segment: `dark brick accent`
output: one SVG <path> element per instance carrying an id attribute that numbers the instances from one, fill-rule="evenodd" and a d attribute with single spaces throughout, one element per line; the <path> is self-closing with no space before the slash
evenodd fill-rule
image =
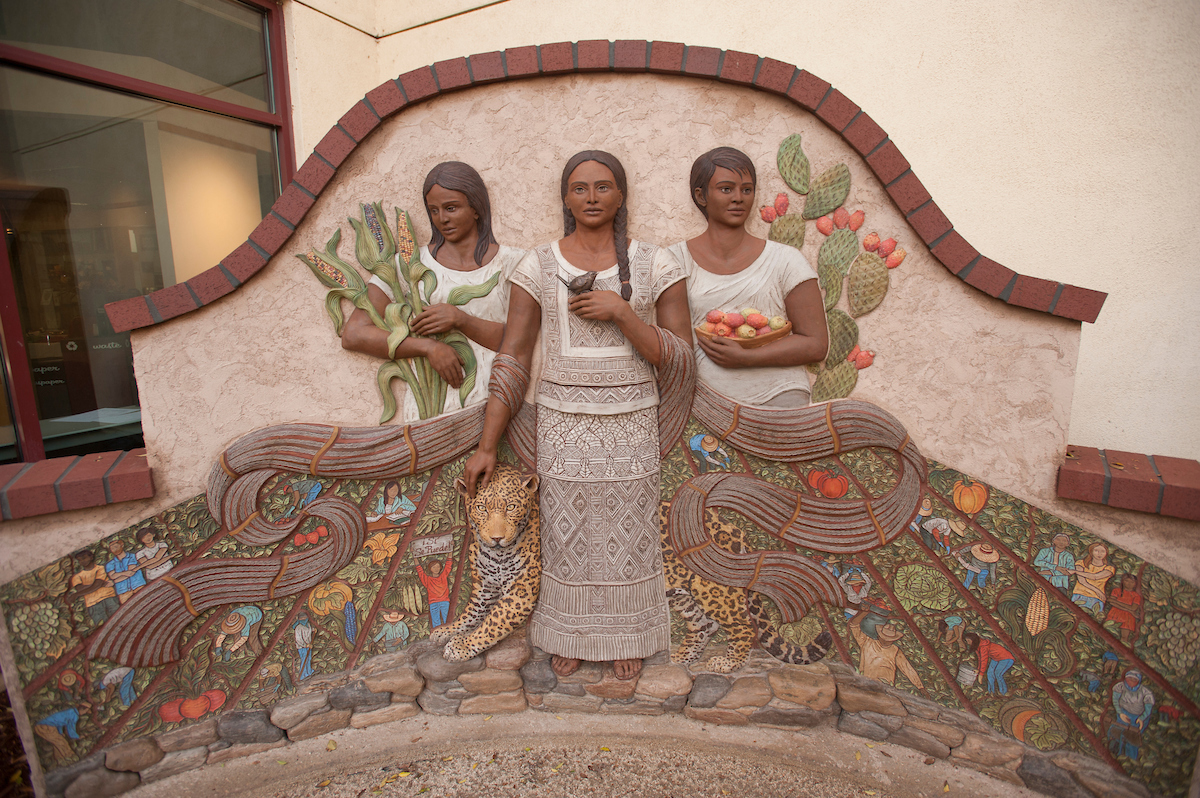
<path id="1" fill-rule="evenodd" d="M 198 305 L 188 288 L 186 283 L 178 283 L 166 288 L 153 292 L 150 298 L 163 321 L 171 319 L 196 309 Z"/>
<path id="2" fill-rule="evenodd" d="M 868 164 L 875 174 L 885 186 L 893 181 L 910 168 L 909 162 L 900 152 L 893 142 L 887 141 L 871 155 L 866 158 Z"/>
<path id="3" fill-rule="evenodd" d="M 610 42 L 606 40 L 588 40 L 578 42 L 576 46 L 578 61 L 577 71 L 583 72 L 594 71 L 608 71 L 610 67 Z"/>
<path id="4" fill-rule="evenodd" d="M 906 216 L 931 199 L 931 196 L 913 172 L 909 171 L 887 186 L 886 190 L 901 211 Z"/>
<path id="5" fill-rule="evenodd" d="M 154 492 L 151 472 L 145 448 L 129 451 L 126 455 L 109 473 L 106 479 L 112 503 L 152 497 Z"/>
<path id="6" fill-rule="evenodd" d="M 1061 498 L 1101 503 L 1104 495 L 1105 465 L 1101 452 L 1097 448 L 1068 445 L 1064 463 L 1059 467 L 1056 489 L 1057 495 Z"/>
<path id="7" fill-rule="evenodd" d="M 1107 293 L 1070 285 L 1064 285 L 1063 291 L 1053 311 L 1053 315 L 1090 323 L 1094 323 L 1107 297 Z"/>
<path id="8" fill-rule="evenodd" d="M 335 173 L 335 170 L 314 153 L 308 157 L 305 162 L 295 175 L 294 181 L 314 195 L 318 195 Z"/>
<path id="9" fill-rule="evenodd" d="M 930 202 L 908 217 L 908 221 L 925 244 L 929 244 L 936 240 L 950 230 L 952 226 L 935 202 Z"/>
<path id="10" fill-rule="evenodd" d="M 439 91 L 431 68 L 427 66 L 407 72 L 400 76 L 398 80 L 409 103 L 415 102 L 433 95 Z"/>
<path id="11" fill-rule="evenodd" d="M 1011 305 L 1028 308 L 1044 312 L 1048 311 L 1051 302 L 1057 290 L 1058 284 L 1052 281 L 1020 275 L 1008 300 Z"/>
<path id="12" fill-rule="evenodd" d="M 541 73 L 548 74 L 574 71 L 574 55 L 572 43 L 568 42 L 560 42 L 540 46 L 541 65 Z"/>
<path id="13" fill-rule="evenodd" d="M 332 127 L 317 145 L 314 151 L 336 168 L 340 165 L 353 150 L 356 142 L 337 127 Z"/>
<path id="14" fill-rule="evenodd" d="M 357 142 L 361 142 L 364 138 L 380 124 L 380 119 L 367 103 L 360 100 L 339 119 L 338 125 Z"/>
<path id="15" fill-rule="evenodd" d="M 649 43 L 645 40 L 617 40 L 614 46 L 614 68 L 618 71 L 643 71 L 647 69 L 649 54 Z"/>
<path id="16" fill-rule="evenodd" d="M 722 63 L 720 77 L 721 81 L 752 85 L 759 60 L 758 56 L 752 54 L 736 51 L 726 51 L 724 59 Z"/>
<path id="17" fill-rule="evenodd" d="M 864 156 L 872 151 L 888 137 L 886 133 L 867 113 L 860 113 L 851 123 L 844 133 L 844 137 L 858 153 Z"/>
<path id="18" fill-rule="evenodd" d="M 840 91 L 833 89 L 816 110 L 816 115 L 823 120 L 839 133 L 845 129 L 859 112 L 861 108 L 844 96 Z"/>
<path id="19" fill-rule="evenodd" d="M 45 460 L 34 463 L 16 482 L 5 491 L 5 495 L 11 518 L 20 518 L 58 512 L 59 508 L 53 483 L 78 459 L 74 455 Z"/>
<path id="20" fill-rule="evenodd" d="M 799 74 L 795 78 L 787 95 L 809 111 L 815 111 L 828 92 L 831 87 L 829 83 L 804 70 L 800 70 Z"/>
<path id="21" fill-rule="evenodd" d="M 507 73 L 509 77 L 514 77 L 538 74 L 538 49 L 535 45 L 516 48 L 505 49 L 505 60 L 507 67 Z"/>
<path id="22" fill-rule="evenodd" d="M 152 315 L 144 297 L 138 296 L 104 305 L 105 311 L 115 332 L 122 332 L 143 327 L 149 326 L 155 323 Z"/>
<path id="23" fill-rule="evenodd" d="M 683 58 L 686 47 L 683 43 L 652 41 L 651 47 L 649 72 L 678 73 L 683 71 Z"/>
<path id="24" fill-rule="evenodd" d="M 281 195 L 272 206 L 272 210 L 294 226 L 298 225 L 313 204 L 315 200 L 299 188 L 294 182 L 286 187 Z"/>
<path id="25" fill-rule="evenodd" d="M 388 80 L 366 94 L 366 98 L 379 116 L 383 118 L 387 118 L 405 106 L 406 102 L 400 89 L 394 80 Z"/>
<path id="26" fill-rule="evenodd" d="M 998 297 L 1016 275 L 1014 271 L 985 257 L 980 257 L 964 280 L 968 284 L 984 292 L 993 297 Z M 957 236 L 957 232 L 952 235 Z"/>
<path id="27" fill-rule="evenodd" d="M 795 66 L 770 58 L 764 58 L 754 85 L 764 90 L 780 94 L 786 94 L 796 70 Z"/>
<path id="28" fill-rule="evenodd" d="M 1161 484 L 1148 457 L 1144 454 L 1107 450 L 1105 454 L 1111 474 L 1111 480 L 1108 501 L 1109 506 L 1153 513 L 1157 510 Z"/>
<path id="29" fill-rule="evenodd" d="M 461 57 L 437 62 L 433 66 L 436 76 L 438 86 L 441 91 L 448 91 L 466 86 L 471 83 L 471 76 L 468 70 L 466 58 Z"/>
<path id="30" fill-rule="evenodd" d="M 240 283 L 244 283 L 266 265 L 266 260 L 248 243 L 244 243 L 223 260 L 222 264 Z"/>
<path id="31" fill-rule="evenodd" d="M 1165 484 L 1161 510 L 1161 514 L 1193 520 L 1200 520 L 1200 461 L 1156 455 L 1153 459 Z"/>
<path id="32" fill-rule="evenodd" d="M 717 76 L 721 52 L 719 48 L 705 47 L 688 47 L 686 59 L 683 70 L 686 74 L 713 77 Z"/>
<path id="33" fill-rule="evenodd" d="M 971 263 L 978 256 L 978 252 L 960 235 L 955 231 L 951 231 L 931 252 L 950 271 L 956 275 Z"/>
<path id="34" fill-rule="evenodd" d="M 275 255 L 291 235 L 293 231 L 275 216 L 268 214 L 259 224 L 251 234 L 249 238 L 269 254 Z"/>
<path id="35" fill-rule="evenodd" d="M 188 280 L 187 283 L 199 298 L 202 304 L 206 305 L 233 291 L 234 287 L 220 268 L 214 266 Z"/>
<path id="36" fill-rule="evenodd" d="M 503 55 L 499 50 L 492 52 L 472 55 L 468 59 L 472 80 L 478 84 L 501 80 L 505 77 Z"/>
<path id="37" fill-rule="evenodd" d="M 109 452 L 83 455 L 75 466 L 59 483 L 59 493 L 63 511 L 103 505 L 107 503 L 103 481 L 104 475 L 123 452 Z"/>

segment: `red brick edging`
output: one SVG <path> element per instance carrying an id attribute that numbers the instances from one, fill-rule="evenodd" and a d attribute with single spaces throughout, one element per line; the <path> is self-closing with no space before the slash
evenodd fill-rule
<path id="1" fill-rule="evenodd" d="M 1068 446 L 1064 461 L 1058 471 L 1056 489 L 1058 497 L 1104 504 L 1108 506 L 1200 521 L 1200 462 L 1188 459 L 1132 453 L 1078 446 Z"/>
<path id="2" fill-rule="evenodd" d="M 0 520 L 8 520 L 152 497 L 155 493 L 145 448 L 128 451 L 119 451 L 62 457 L 27 463 L 0 464 Z"/>
<path id="3" fill-rule="evenodd" d="M 377 87 L 355 104 L 326 135 L 248 239 L 214 267 L 180 284 L 105 306 L 116 332 L 152 326 L 214 302 L 249 281 L 281 249 L 350 152 L 385 120 L 408 106 L 435 96 L 476 85 L 546 75 L 594 72 L 657 73 L 711 78 L 787 97 L 837 131 L 865 160 L 909 223 L 937 259 L 964 282 L 1008 304 L 1078 321 L 1095 322 L 1107 293 L 1023 275 L 979 254 L 955 229 L 910 168 L 908 162 L 888 136 L 860 107 L 824 80 L 793 65 L 747 53 L 668 42 L 590 40 L 521 47 L 441 61 L 410 71 Z"/>

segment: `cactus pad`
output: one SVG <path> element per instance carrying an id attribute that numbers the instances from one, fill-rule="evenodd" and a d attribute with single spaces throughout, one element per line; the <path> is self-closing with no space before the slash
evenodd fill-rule
<path id="1" fill-rule="evenodd" d="M 800 194 L 807 194 L 810 189 L 810 162 L 801 147 L 801 136 L 797 134 L 791 134 L 781 143 L 777 155 L 777 166 L 780 174 L 790 188 Z"/>
<path id="2" fill-rule="evenodd" d="M 838 268 L 825 264 L 818 265 L 819 286 L 824 293 L 824 307 L 827 312 L 836 305 L 842 294 L 844 275 Z"/>
<path id="3" fill-rule="evenodd" d="M 832 233 L 821 246 L 818 255 L 818 266 L 827 265 L 833 266 L 844 276 L 859 250 L 859 241 L 856 233 L 848 229 L 841 229 Z"/>
<path id="4" fill-rule="evenodd" d="M 851 315 L 857 318 L 875 309 L 884 299 L 889 287 L 889 272 L 883 260 L 873 253 L 865 252 L 858 256 L 851 267 L 849 274 L 848 295 Z"/>
<path id="5" fill-rule="evenodd" d="M 804 219 L 815 219 L 830 213 L 844 203 L 849 193 L 851 178 L 849 168 L 844 164 L 837 164 L 812 181 L 802 214 Z"/>
<path id="6" fill-rule="evenodd" d="M 829 347 L 825 363 L 831 367 L 843 361 L 859 340 L 859 329 L 855 321 L 843 311 L 835 308 L 827 312 L 827 324 L 829 332 Z"/>
<path id="7" fill-rule="evenodd" d="M 843 361 L 831 368 L 824 369 L 817 377 L 812 387 L 811 400 L 817 402 L 846 397 L 851 393 L 856 385 L 858 371 L 853 363 Z"/>
<path id="8" fill-rule="evenodd" d="M 800 249 L 804 243 L 806 223 L 799 215 L 789 214 L 780 217 L 771 223 L 768 238 L 773 241 Z"/>

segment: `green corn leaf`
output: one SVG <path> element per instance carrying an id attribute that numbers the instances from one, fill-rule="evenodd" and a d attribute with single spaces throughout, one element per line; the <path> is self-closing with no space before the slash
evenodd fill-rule
<path id="1" fill-rule="evenodd" d="M 389 359 L 395 356 L 396 347 L 409 336 L 409 328 L 407 323 L 403 321 L 401 317 L 403 305 L 399 303 L 390 303 L 385 310 L 384 319 L 386 327 L 390 331 L 387 340 Z"/>
<path id="2" fill-rule="evenodd" d="M 383 424 L 392 419 L 397 411 L 397 403 L 390 386 L 391 379 L 402 378 L 408 385 L 410 390 L 416 390 L 416 378 L 408 364 L 393 360 L 382 363 L 377 372 L 377 384 L 384 408 L 379 423 Z"/>
<path id="3" fill-rule="evenodd" d="M 423 271 L 420 278 L 421 286 L 424 292 L 424 300 L 426 305 L 431 304 L 431 297 L 433 292 L 436 288 L 438 283 L 436 275 L 433 271 L 422 265 Z"/>
<path id="4" fill-rule="evenodd" d="M 341 301 L 342 297 L 341 292 L 335 290 L 327 293 L 325 300 L 326 310 L 335 327 L 335 335 L 341 336 L 345 322 L 345 318 L 341 306 Z"/>
<path id="5" fill-rule="evenodd" d="M 486 296 L 495 288 L 499 281 L 500 274 L 498 271 L 484 283 L 479 285 L 458 286 L 449 292 L 447 302 L 455 306 L 461 306 L 472 300 Z"/>
<path id="6" fill-rule="evenodd" d="M 453 348 L 463 362 L 464 374 L 464 379 L 458 390 L 460 401 L 460 406 L 464 406 L 467 398 L 476 384 L 477 368 L 477 360 L 466 336 L 460 332 L 456 331 L 446 335 L 442 340 Z"/>
<path id="7" fill-rule="evenodd" d="M 380 260 L 390 262 L 394 260 L 396 253 L 396 242 L 395 237 L 391 230 L 386 223 L 386 215 L 383 210 L 380 202 L 375 202 L 370 205 L 373 217 L 377 222 L 383 242 L 380 256 Z"/>

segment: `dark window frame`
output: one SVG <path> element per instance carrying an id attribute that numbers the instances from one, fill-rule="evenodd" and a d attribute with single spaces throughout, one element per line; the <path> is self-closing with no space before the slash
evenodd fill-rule
<path id="1" fill-rule="evenodd" d="M 296 169 L 290 94 L 282 7 L 270 0 L 232 0 L 265 13 L 267 27 L 266 44 L 270 72 L 271 112 L 251 108 L 46 55 L 0 42 L 0 63 L 125 93 L 234 118 L 272 128 L 279 164 L 280 191 L 292 181 Z M 6 241 L 0 244 L 0 289 L 0 346 L 20 464 L 46 460 L 33 383 Z M 7 235 L 7 223 L 0 218 L 0 231 Z"/>

